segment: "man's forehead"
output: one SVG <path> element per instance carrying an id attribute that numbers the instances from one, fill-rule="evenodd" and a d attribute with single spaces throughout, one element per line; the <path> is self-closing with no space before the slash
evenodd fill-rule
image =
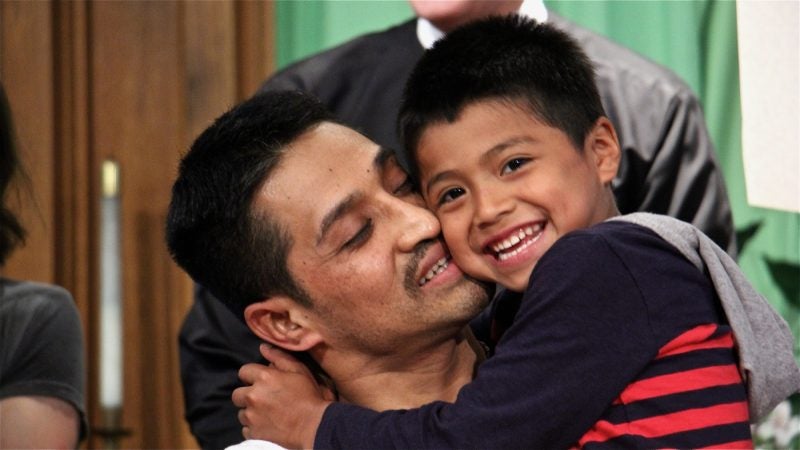
<path id="1" fill-rule="evenodd" d="M 338 124 L 323 123 L 301 136 L 288 146 L 281 162 L 262 186 L 256 200 L 268 209 L 293 222 L 300 216 L 304 217 L 309 226 L 311 221 L 317 226 L 321 225 L 323 218 L 348 198 L 352 197 L 377 175 L 381 174 L 383 168 L 392 160 L 393 152 L 378 145 L 353 130 Z"/>

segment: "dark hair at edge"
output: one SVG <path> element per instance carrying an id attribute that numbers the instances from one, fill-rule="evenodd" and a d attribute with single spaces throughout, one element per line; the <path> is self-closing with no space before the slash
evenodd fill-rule
<path id="1" fill-rule="evenodd" d="M 207 288 L 241 318 L 246 307 L 250 304 L 278 294 L 287 295 L 306 307 L 311 307 L 311 299 L 296 282 L 287 268 L 287 255 L 293 243 L 290 233 L 270 211 L 254 212 L 251 206 L 256 191 L 280 162 L 289 145 L 301 135 L 322 122 L 333 120 L 326 108 L 313 97 L 296 91 L 259 93 L 221 116 L 198 137 L 180 163 L 179 174 L 173 186 L 166 227 L 166 241 L 172 257 L 194 280 Z"/>
<path id="2" fill-rule="evenodd" d="M 16 247 L 24 243 L 26 231 L 15 215 L 8 207 L 6 203 L 9 185 L 16 175 L 26 176 L 22 169 L 16 147 L 13 121 L 9 103 L 4 88 L 0 85 L 0 266 L 4 266 L 7 259 Z"/>
<path id="3" fill-rule="evenodd" d="M 425 129 L 432 124 L 446 122 L 453 123 L 467 106 L 482 100 L 499 100 L 528 109 L 536 119 L 549 126 L 555 127 L 565 132 L 578 151 L 582 150 L 585 137 L 599 118 L 605 114 L 596 85 L 593 65 L 576 41 L 555 27 L 513 14 L 508 16 L 496 16 L 469 23 L 450 32 L 425 53 L 412 72 L 406 84 L 398 120 L 398 131 L 410 160 L 412 173 L 417 179 L 416 148 Z"/>

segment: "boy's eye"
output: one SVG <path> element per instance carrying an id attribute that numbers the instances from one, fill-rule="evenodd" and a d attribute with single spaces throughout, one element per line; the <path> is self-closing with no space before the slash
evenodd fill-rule
<path id="1" fill-rule="evenodd" d="M 501 174 L 505 174 L 516 171 L 522 166 L 528 163 L 531 160 L 527 158 L 514 158 L 506 163 L 501 170 Z"/>
<path id="2" fill-rule="evenodd" d="M 368 219 L 362 227 L 347 241 L 342 245 L 342 250 L 352 249 L 357 247 L 364 243 L 370 236 L 372 232 L 373 228 L 373 224 L 371 219 Z"/>
<path id="3" fill-rule="evenodd" d="M 439 198 L 438 205 L 440 205 L 451 202 L 455 200 L 460 196 L 464 195 L 465 191 L 464 189 L 459 187 L 460 188 L 452 188 L 444 192 Z"/>

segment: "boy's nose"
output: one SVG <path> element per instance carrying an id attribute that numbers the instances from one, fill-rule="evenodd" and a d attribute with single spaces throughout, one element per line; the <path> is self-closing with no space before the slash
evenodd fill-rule
<path id="1" fill-rule="evenodd" d="M 513 210 L 514 202 L 497 187 L 493 186 L 483 189 L 477 190 L 473 190 L 472 195 L 474 206 L 473 224 L 483 229 L 496 223 Z"/>

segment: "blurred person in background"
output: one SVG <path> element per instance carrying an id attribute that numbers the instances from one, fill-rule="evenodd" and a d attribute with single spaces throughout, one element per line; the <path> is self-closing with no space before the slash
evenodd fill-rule
<path id="1" fill-rule="evenodd" d="M 28 281 L 14 280 L 0 276 L 0 449 L 45 448 L 76 448 L 86 434 L 84 345 L 79 314 L 70 293 L 58 286 Z M 25 229 L 7 205 L 10 185 L 16 175 L 25 178 L 15 146 L 12 121 L 9 104 L 4 90 L 0 86 L 0 267 L 4 266 L 14 249 L 25 241 Z"/>

